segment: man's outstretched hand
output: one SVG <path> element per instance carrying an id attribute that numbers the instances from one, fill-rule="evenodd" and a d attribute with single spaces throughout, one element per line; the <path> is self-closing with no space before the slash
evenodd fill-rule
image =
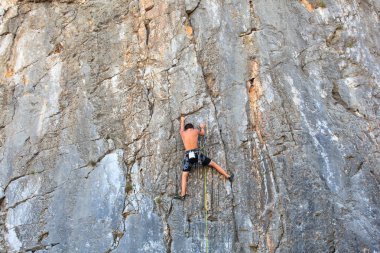
<path id="1" fill-rule="evenodd" d="M 182 114 L 181 113 L 180 120 L 180 131 L 181 133 L 185 131 L 184 130 L 185 116 Z"/>
<path id="2" fill-rule="evenodd" d="M 200 126 L 200 128 L 205 128 L 206 127 L 205 123 L 201 123 Z"/>

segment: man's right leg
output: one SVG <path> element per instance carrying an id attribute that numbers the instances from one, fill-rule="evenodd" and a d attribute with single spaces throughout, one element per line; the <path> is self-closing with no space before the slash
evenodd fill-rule
<path id="1" fill-rule="evenodd" d="M 187 184 L 187 181 L 189 173 L 190 172 L 184 171 L 182 172 L 181 185 L 181 194 L 179 195 L 184 196 L 186 195 Z"/>
<path id="2" fill-rule="evenodd" d="M 218 164 L 211 160 L 211 161 L 208 165 L 214 168 L 221 174 L 227 178 L 228 178 L 231 176 L 227 174 Z"/>

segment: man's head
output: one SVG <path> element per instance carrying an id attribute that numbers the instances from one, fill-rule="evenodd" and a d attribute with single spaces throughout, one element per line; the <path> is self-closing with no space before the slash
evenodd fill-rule
<path id="1" fill-rule="evenodd" d="M 190 129 L 194 129 L 194 128 L 193 124 L 189 123 L 187 123 L 184 128 L 185 130 Z"/>

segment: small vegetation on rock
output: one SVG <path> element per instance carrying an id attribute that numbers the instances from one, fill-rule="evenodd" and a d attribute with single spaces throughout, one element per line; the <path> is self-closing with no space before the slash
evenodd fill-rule
<path id="1" fill-rule="evenodd" d="M 128 182 L 126 183 L 125 192 L 128 193 L 133 190 L 133 187 L 131 182 Z"/>
<path id="2" fill-rule="evenodd" d="M 353 48 L 355 46 L 356 42 L 357 41 L 353 38 L 350 38 L 346 43 L 346 48 Z"/>
<path id="3" fill-rule="evenodd" d="M 336 28 L 336 30 L 343 30 L 343 25 L 342 24 L 338 24 Z"/>
<path id="4" fill-rule="evenodd" d="M 323 1 L 318 1 L 316 5 L 317 7 L 318 9 L 318 7 L 321 8 L 326 8 L 326 3 Z"/>

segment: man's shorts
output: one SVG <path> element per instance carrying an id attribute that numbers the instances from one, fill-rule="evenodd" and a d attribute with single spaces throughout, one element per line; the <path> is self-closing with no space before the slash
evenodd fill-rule
<path id="1" fill-rule="evenodd" d="M 205 166 L 209 165 L 211 161 L 211 159 L 201 153 L 199 149 L 192 149 L 194 150 L 189 150 L 185 152 L 185 156 L 183 162 L 183 171 L 188 172 L 197 165 L 198 161 L 201 161 L 202 165 Z M 193 151 L 193 155 L 191 154 Z"/>

